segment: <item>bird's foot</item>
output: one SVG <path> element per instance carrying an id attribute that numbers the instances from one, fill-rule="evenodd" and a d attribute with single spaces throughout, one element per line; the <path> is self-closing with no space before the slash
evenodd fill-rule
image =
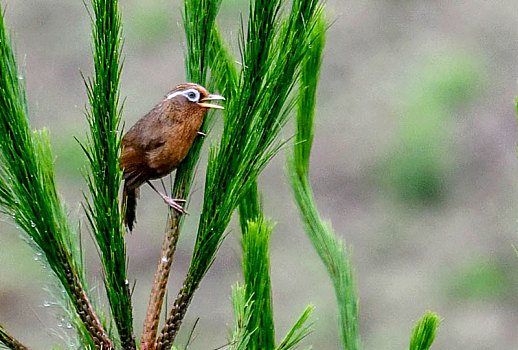
<path id="1" fill-rule="evenodd" d="M 176 199 L 170 197 L 158 191 L 150 181 L 146 181 L 152 189 L 164 200 L 164 202 L 177 211 L 182 214 L 189 214 L 179 203 L 184 203 L 187 201 L 184 199 L 180 199 L 176 198 Z"/>
<path id="2" fill-rule="evenodd" d="M 167 204 L 172 208 L 182 214 L 189 214 L 179 203 L 185 203 L 186 201 L 185 199 L 171 198 L 172 197 L 163 196 L 162 198 L 166 204 Z"/>
<path id="3" fill-rule="evenodd" d="M 198 131 L 197 134 L 203 137 L 207 136 L 207 134 L 200 131 Z"/>

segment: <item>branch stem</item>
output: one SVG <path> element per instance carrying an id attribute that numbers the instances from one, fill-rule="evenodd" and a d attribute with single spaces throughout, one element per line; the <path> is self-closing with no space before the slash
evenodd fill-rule
<path id="1" fill-rule="evenodd" d="M 12 336 L 5 331 L 5 330 L 0 323 L 0 343 L 4 344 L 8 349 L 17 350 L 29 350 L 29 348 L 25 346 L 18 341 Z"/>
<path id="2" fill-rule="evenodd" d="M 183 320 L 194 294 L 194 292 L 197 288 L 196 281 L 193 281 L 188 275 L 181 290 L 178 294 L 163 328 L 161 333 L 158 338 L 156 344 L 156 350 L 170 350 L 175 340 Z"/>
<path id="3" fill-rule="evenodd" d="M 80 318 L 85 325 L 95 344 L 98 349 L 114 349 L 114 345 L 109 337 L 95 311 L 82 285 L 78 275 L 77 274 L 67 260 L 62 262 L 66 280 L 71 292 L 74 297 L 74 304 L 77 312 Z"/>
<path id="4" fill-rule="evenodd" d="M 143 329 L 140 345 L 140 350 L 154 350 L 160 315 L 166 290 L 168 280 L 180 231 L 180 215 L 173 211 L 172 215 L 169 221 L 169 227 L 165 235 L 162 245 L 161 255 L 155 275 Z"/>

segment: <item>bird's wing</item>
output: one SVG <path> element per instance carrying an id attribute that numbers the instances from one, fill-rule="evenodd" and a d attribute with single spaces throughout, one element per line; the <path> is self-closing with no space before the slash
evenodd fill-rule
<path id="1" fill-rule="evenodd" d="M 157 113 L 153 114 L 150 112 L 129 129 L 122 141 L 123 151 L 121 159 L 121 167 L 125 168 L 124 175 L 124 180 L 138 186 L 147 180 L 162 176 L 172 169 L 171 165 L 171 148 L 168 144 L 168 137 L 170 137 L 170 133 L 165 131 L 170 127 L 170 121 L 163 118 L 157 118 Z"/>
<path id="2" fill-rule="evenodd" d="M 145 117 L 140 120 L 128 131 L 123 140 L 123 146 L 128 145 L 141 152 L 148 152 L 163 145 L 166 141 L 163 133 L 161 132 L 162 126 L 151 118 L 147 118 Z"/>
<path id="3" fill-rule="evenodd" d="M 143 183 L 150 178 L 151 169 L 147 166 L 146 155 L 145 151 L 140 150 L 138 147 L 127 146 L 124 147 L 120 162 L 121 168 L 124 169 L 123 176 L 124 181 L 125 179 L 125 184 L 128 188 L 133 189 L 137 188 Z"/>

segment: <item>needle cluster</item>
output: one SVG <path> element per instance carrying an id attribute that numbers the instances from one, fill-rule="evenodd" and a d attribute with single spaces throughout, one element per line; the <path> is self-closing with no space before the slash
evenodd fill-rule
<path id="1" fill-rule="evenodd" d="M 245 287 L 237 283 L 237 284 L 232 287 L 232 300 L 234 319 L 234 328 L 232 329 L 229 341 L 229 350 L 247 350 L 250 342 L 250 339 L 253 333 L 249 331 L 250 320 L 252 315 L 252 310 L 253 302 L 249 299 L 246 298 L 246 294 Z"/>
<path id="2" fill-rule="evenodd" d="M 211 147 L 205 183 L 205 196 L 193 256 L 187 277 L 157 342 L 169 345 L 175 337 L 182 319 L 195 291 L 211 264 L 231 218 L 232 214 L 247 191 L 254 183 L 261 171 L 280 148 L 279 134 L 286 122 L 293 104 L 289 97 L 300 73 L 300 63 L 308 50 L 307 39 L 314 28 L 316 16 L 320 11 L 318 1 L 294 0 L 287 16 L 281 17 L 282 1 L 259 0 L 250 3 L 249 14 L 246 32 L 243 25 L 240 31 L 241 63 L 237 76 L 233 74 L 234 67 L 226 71 L 213 69 L 211 74 L 216 82 L 231 82 L 226 88 L 227 98 L 223 133 L 219 145 Z M 211 67 L 231 67 L 233 63 L 227 62 L 218 64 L 212 63 Z M 210 56 L 222 60 L 231 58 L 225 54 L 215 54 Z M 216 43 L 220 36 L 212 35 Z M 237 77 L 236 84 L 232 83 L 233 76 Z M 214 52 L 222 52 L 216 48 Z"/>
<path id="3" fill-rule="evenodd" d="M 248 326 L 248 331 L 251 335 L 251 340 L 249 344 L 249 350 L 262 349 L 274 349 L 275 343 L 275 333 L 273 315 L 273 308 L 270 275 L 269 247 L 270 239 L 273 229 L 273 225 L 265 219 L 261 218 L 259 219 L 248 221 L 246 229 L 243 233 L 243 238 L 242 242 L 243 250 L 242 266 L 246 290 L 246 295 L 253 303 L 251 316 Z"/>
<path id="4" fill-rule="evenodd" d="M 122 110 L 119 99 L 119 85 L 121 70 L 121 49 L 122 45 L 121 32 L 121 21 L 118 9 L 118 1 L 92 0 L 92 12 L 90 13 L 92 24 L 94 71 L 93 77 L 85 80 L 90 108 L 86 113 L 90 128 L 90 134 L 87 142 L 83 147 L 89 161 L 90 171 L 87 180 L 91 196 L 85 203 L 86 213 L 98 246 L 103 267 L 105 286 L 113 317 L 124 349 L 135 349 L 135 342 L 133 333 L 132 310 L 129 283 L 126 276 L 126 248 L 124 239 L 125 231 L 122 222 L 118 197 L 122 176 L 119 166 L 119 158 L 121 151 L 121 136 L 119 128 Z"/>
<path id="5" fill-rule="evenodd" d="M 53 165 L 53 160 L 47 130 L 32 132 L 29 127 L 27 106 L 23 76 L 19 73 L 9 37 L 6 32 L 3 11 L 0 20 L 0 210 L 11 217 L 18 227 L 26 233 L 27 240 L 35 250 L 39 260 L 48 265 L 57 278 L 68 297 L 69 305 L 73 308 L 72 319 L 78 327 L 78 332 L 84 336 L 82 343 L 108 347 L 112 345 L 101 323 L 95 313 L 85 290 L 82 263 L 77 234 L 71 228 L 66 214 L 66 210 L 57 193 Z"/>
<path id="6" fill-rule="evenodd" d="M 335 235 L 330 224 L 323 221 L 320 217 L 314 198 L 309 179 L 309 163 L 313 137 L 313 130 L 317 84 L 325 39 L 326 24 L 323 16 L 319 16 L 315 29 L 311 34 L 309 53 L 303 62 L 297 110 L 297 130 L 295 139 L 293 156 L 288 160 L 288 169 L 295 198 L 300 210 L 300 215 L 307 234 L 327 269 L 334 286 L 338 307 L 339 320 L 343 349 L 361 349 L 358 331 L 358 308 L 355 282 L 350 259 L 350 252 L 346 247 L 344 242 Z"/>
<path id="7" fill-rule="evenodd" d="M 412 350 L 428 350 L 431 346 L 434 340 L 439 326 L 441 321 L 437 314 L 427 311 L 425 315 L 419 320 L 413 329 L 409 349 Z"/>
<path id="8" fill-rule="evenodd" d="M 274 226 L 271 222 L 263 217 L 261 208 L 259 206 L 255 218 L 248 220 L 242 239 L 243 253 L 242 261 L 244 280 L 244 296 L 249 305 L 249 317 L 243 335 L 249 338 L 247 350 L 286 350 L 294 348 L 312 331 L 312 323 L 308 321 L 314 309 L 313 305 L 308 305 L 278 346 L 275 342 L 275 332 L 273 312 L 272 290 L 270 276 L 269 245 Z"/>

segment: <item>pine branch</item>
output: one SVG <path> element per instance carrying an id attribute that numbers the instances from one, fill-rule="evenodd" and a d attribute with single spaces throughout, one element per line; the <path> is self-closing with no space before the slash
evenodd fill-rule
<path id="1" fill-rule="evenodd" d="M 140 343 L 140 349 L 145 350 L 149 349 L 152 350 L 156 347 L 155 343 L 163 302 L 166 292 L 168 279 L 170 272 L 180 232 L 180 216 L 176 213 L 172 213 L 170 218 L 169 229 L 167 230 L 162 244 L 161 255 L 155 275 L 147 311 Z"/>
<path id="2" fill-rule="evenodd" d="M 192 264 L 191 262 L 191 269 L 195 263 L 197 255 L 198 256 L 206 257 L 202 263 L 204 266 L 201 273 L 192 273 L 190 270 L 182 288 L 177 297 L 164 327 L 158 339 L 157 344 L 157 349 L 169 349 L 174 341 L 184 316 L 201 279 L 213 258 L 216 248 L 219 243 L 219 238 L 215 236 L 217 239 L 207 239 L 213 243 L 210 249 L 215 251 L 207 254 L 199 254 L 199 248 L 195 250 Z M 200 234 L 198 234 L 197 243 L 198 246 L 200 243 Z M 228 116 L 224 124 L 227 125 Z M 202 35 L 207 35 L 204 33 L 199 33 Z M 196 42 L 197 38 L 192 40 Z M 180 173 L 176 174 L 178 178 Z M 230 114 L 226 113 L 226 117 Z"/>
<path id="3" fill-rule="evenodd" d="M 219 51 L 216 47 L 222 44 L 214 24 L 221 0 L 185 0 L 184 4 L 183 19 L 187 45 L 185 55 L 187 80 L 203 85 L 207 85 L 209 67 Z M 140 345 L 141 349 L 154 349 L 159 320 L 164 297 L 183 218 L 174 211 L 170 213 L 169 228 L 166 232 L 162 245 L 161 255 L 155 275 L 143 329 Z M 185 160 L 181 163 L 176 172 L 172 193 L 173 198 L 185 198 L 189 196 L 191 186 L 198 162 L 204 138 L 199 136 L 192 146 Z M 212 112 L 209 112 L 201 128 L 202 133 L 206 131 L 211 119 Z M 219 39 L 217 43 L 213 44 L 213 36 Z"/>
<path id="4" fill-rule="evenodd" d="M 90 128 L 90 133 L 87 145 L 83 146 L 88 158 L 91 172 L 87 178 L 91 199 L 86 202 L 85 207 L 92 230 L 99 248 L 104 274 L 104 282 L 113 317 L 124 349 L 136 349 L 133 331 L 133 322 L 131 300 L 126 273 L 126 248 L 124 238 L 124 229 L 119 208 L 118 193 L 122 178 L 122 173 L 119 166 L 119 157 L 121 150 L 121 136 L 119 129 L 121 118 L 121 109 L 119 101 L 119 85 L 121 69 L 121 49 L 122 45 L 120 17 L 118 10 L 118 0 L 92 0 L 92 25 L 94 72 L 93 78 L 85 81 L 91 108 L 86 113 Z"/>
<path id="5" fill-rule="evenodd" d="M 300 210 L 300 214 L 304 224 L 306 232 L 327 269 L 333 283 L 338 304 L 339 320 L 343 349 L 351 350 L 361 348 L 358 332 L 358 309 L 355 282 L 349 257 L 349 252 L 342 240 L 335 236 L 330 224 L 323 222 L 319 215 L 309 180 L 309 159 L 311 150 L 313 134 L 313 124 L 317 84 L 323 48 L 324 48 L 326 23 L 320 11 L 308 44 L 310 53 L 304 61 L 302 69 L 300 95 L 298 100 L 297 129 L 293 157 L 288 160 L 288 170 L 295 198 Z"/>
<path id="6" fill-rule="evenodd" d="M 60 281 L 77 313 L 86 328 L 91 339 L 84 339 L 85 344 L 93 341 L 98 347 L 113 348 L 112 343 L 95 313 L 83 287 L 82 278 L 82 263 L 80 257 L 76 254 L 78 238 L 70 227 L 65 208 L 62 204 L 56 190 L 52 156 L 47 131 L 31 133 L 27 117 L 27 105 L 23 77 L 19 75 L 14 54 L 7 36 L 2 12 L 0 19 L 0 181 L 0 201 L 1 211 L 11 216 L 18 226 L 28 234 L 29 241 L 36 251 L 43 254 L 44 259 Z"/>
<path id="7" fill-rule="evenodd" d="M 12 336 L 6 332 L 2 325 L 0 323 L 0 346 L 3 344 L 6 348 L 14 350 L 27 350 L 29 349 L 18 341 Z"/>
<path id="8" fill-rule="evenodd" d="M 428 350 L 431 346 L 435 338 L 439 325 L 441 321 L 438 315 L 429 311 L 427 311 L 425 315 L 418 321 L 413 329 L 409 350 Z"/>
<path id="9" fill-rule="evenodd" d="M 176 297 L 167 319 L 157 339 L 156 345 L 156 349 L 160 350 L 165 349 L 171 349 L 172 346 L 178 331 L 192 299 L 193 295 L 192 291 L 195 286 L 195 282 L 188 276 L 181 289 Z"/>
<path id="10" fill-rule="evenodd" d="M 272 1 L 260 0 L 251 3 L 246 42 L 242 37 L 242 60 L 243 64 L 235 91 L 226 106 L 224 128 L 222 138 L 218 147 L 212 147 L 209 154 L 209 162 L 206 177 L 204 202 L 193 256 L 187 277 L 158 339 L 156 348 L 163 349 L 170 348 L 177 334 L 183 318 L 195 292 L 213 260 L 231 216 L 243 196 L 262 170 L 279 149 L 278 135 L 288 116 L 289 108 L 288 97 L 297 78 L 301 60 L 307 50 L 305 39 L 313 26 L 317 6 L 308 6 L 305 1 L 297 0 L 285 22 L 281 22 L 278 17 L 281 0 Z M 215 77 L 219 73 L 212 71 Z"/>

